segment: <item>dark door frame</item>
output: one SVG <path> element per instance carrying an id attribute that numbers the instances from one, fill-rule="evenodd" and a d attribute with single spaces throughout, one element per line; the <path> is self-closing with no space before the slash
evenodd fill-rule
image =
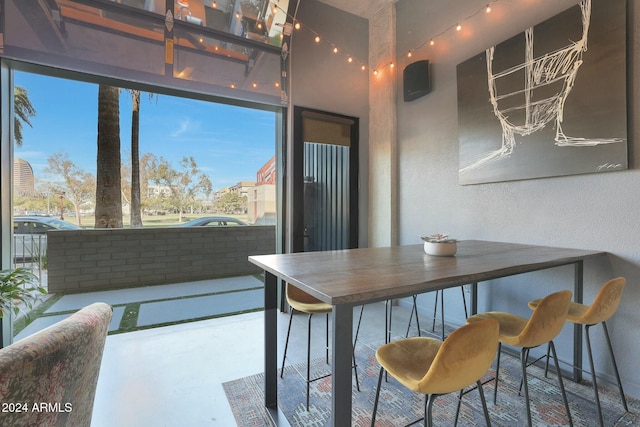
<path id="1" fill-rule="evenodd" d="M 304 209 L 304 179 L 303 164 L 304 158 L 303 115 L 312 115 L 316 118 L 330 122 L 344 123 L 350 125 L 349 178 L 350 195 L 349 208 L 349 236 L 348 241 L 349 248 L 358 248 L 359 230 L 359 118 L 298 106 L 293 106 L 293 144 L 292 149 L 293 165 L 288 169 L 292 171 L 293 212 L 299 214 L 293 214 L 292 223 L 292 252 L 302 252 L 304 248 L 304 217 L 301 213 Z"/>

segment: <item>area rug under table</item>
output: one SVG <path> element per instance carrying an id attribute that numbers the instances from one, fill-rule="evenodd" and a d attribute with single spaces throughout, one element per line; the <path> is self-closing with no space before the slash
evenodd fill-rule
<path id="1" fill-rule="evenodd" d="M 331 377 L 311 383 L 309 411 L 305 406 L 305 363 L 285 367 L 285 373 L 278 385 L 278 405 L 292 426 L 307 427 L 324 426 L 329 418 L 331 410 Z M 497 404 L 493 404 L 493 382 L 486 383 L 484 390 L 493 426 L 526 426 L 526 410 L 524 396 L 519 396 L 518 391 L 521 375 L 519 358 L 503 354 L 501 360 L 500 377 Z M 264 397 L 264 374 L 259 374 L 224 383 L 223 386 L 238 426 L 272 426 L 263 405 Z M 536 426 L 558 426 L 569 425 L 555 375 L 551 373 L 545 379 L 543 369 L 531 365 L 528 370 L 530 399 L 532 408 L 532 417 Z M 376 422 L 376 426 L 404 426 L 424 416 L 424 396 L 410 392 L 389 376 L 388 382 L 383 382 Z M 370 346 L 359 345 L 357 351 L 360 391 L 356 390 L 354 377 L 352 400 L 352 426 L 370 426 L 376 385 L 380 368 L 374 356 L 374 351 Z M 586 380 L 579 384 L 564 379 L 574 426 L 598 426 L 597 413 L 591 383 Z M 606 426 L 640 426 L 640 401 L 628 398 L 630 412 L 625 413 L 617 389 L 609 386 L 600 386 L 600 397 Z M 464 395 L 458 426 L 484 426 L 485 422 L 477 389 Z M 455 393 L 436 398 L 433 407 L 434 425 L 453 425 L 455 414 L 457 397 Z M 323 358 L 312 361 L 312 378 L 330 372 L 330 367 Z M 489 371 L 485 380 L 490 380 L 495 374 L 495 366 Z"/>

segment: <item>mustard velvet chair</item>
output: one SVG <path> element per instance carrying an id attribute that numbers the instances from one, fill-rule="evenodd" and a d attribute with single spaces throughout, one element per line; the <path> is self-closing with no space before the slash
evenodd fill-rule
<path id="1" fill-rule="evenodd" d="M 619 305 L 626 282 L 625 277 L 619 277 L 610 280 L 602 286 L 595 298 L 591 306 L 573 302 L 570 303 L 566 320 L 573 323 L 585 326 L 585 333 L 589 360 L 590 364 L 592 381 L 599 419 L 601 427 L 604 424 L 598 390 L 589 331 L 591 326 L 602 324 L 604 331 L 616 378 L 621 398 L 625 411 L 629 412 L 612 346 L 606 323 L 615 313 Z M 540 303 L 539 299 L 528 302 L 529 308 L 536 309 Z M 547 352 L 547 366 L 548 364 L 548 350 Z"/>
<path id="2" fill-rule="evenodd" d="M 398 340 L 381 346 L 376 352 L 375 356 L 381 366 L 371 422 L 372 427 L 375 423 L 376 415 L 383 375 L 385 371 L 413 392 L 426 394 L 424 420 L 425 426 L 432 426 L 432 406 L 436 397 L 460 390 L 455 423 L 457 421 L 463 389 L 475 383 L 479 392 L 487 425 L 491 424 L 480 379 L 484 376 L 494 360 L 498 346 L 499 322 L 494 318 L 457 328 L 445 341 L 427 337 L 415 337 Z"/>
<path id="3" fill-rule="evenodd" d="M 554 357 L 558 381 L 570 425 L 573 425 L 569 407 L 563 383 L 553 339 L 559 334 L 564 325 L 572 295 L 572 291 L 564 290 L 549 295 L 541 300 L 529 319 L 504 312 L 489 312 L 473 315 L 466 320 L 470 324 L 490 318 L 497 319 L 500 325 L 499 343 L 494 393 L 494 403 L 496 402 L 499 377 L 500 355 L 502 343 L 521 348 L 522 381 L 526 402 L 528 425 L 532 425 L 531 413 L 526 371 L 530 349 L 548 343 Z"/>
<path id="4" fill-rule="evenodd" d="M 311 319 L 314 314 L 325 314 L 326 318 L 325 339 L 326 362 L 329 363 L 329 337 L 328 316 L 332 311 L 332 306 L 323 302 L 309 294 L 288 283 L 286 285 L 286 299 L 291 308 L 289 321 L 281 369 L 281 379 L 284 374 L 284 369 L 292 323 L 294 311 L 296 311 L 308 314 L 307 327 L 307 352 L 306 375 L 306 409 L 309 410 L 309 391 L 311 382 L 327 377 L 327 375 L 311 379 L 310 374 L 311 365 L 310 361 L 311 349 Z M 355 363 L 355 352 L 352 352 L 356 383 L 357 390 L 360 391 L 357 371 L 357 367 Z M 355 339 L 357 340 L 357 334 Z"/>
<path id="5" fill-rule="evenodd" d="M 0 402 L 19 404 L 22 411 L 14 410 L 0 414 L 0 425 L 18 427 L 26 426 L 53 427 L 67 427 L 87 426 L 91 424 L 96 387 L 106 338 L 112 315 L 112 307 L 103 303 L 96 303 L 86 307 L 67 318 L 49 327 L 10 345 L 0 350 Z M 48 405 L 42 409 L 41 404 Z"/>

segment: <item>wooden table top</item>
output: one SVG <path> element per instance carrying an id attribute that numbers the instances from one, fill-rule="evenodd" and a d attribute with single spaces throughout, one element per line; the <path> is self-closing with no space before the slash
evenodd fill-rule
<path id="1" fill-rule="evenodd" d="M 428 255 L 423 251 L 423 244 L 376 248 L 365 248 L 331 251 L 250 256 L 249 261 L 327 303 L 334 304 L 361 304 L 401 297 L 434 290 L 578 262 L 587 258 L 605 254 L 599 251 L 473 240 L 458 241 L 457 255 L 450 257 L 440 257 Z"/>

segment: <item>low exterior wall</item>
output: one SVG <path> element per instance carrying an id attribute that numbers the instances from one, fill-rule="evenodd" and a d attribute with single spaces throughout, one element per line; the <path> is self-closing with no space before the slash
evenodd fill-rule
<path id="1" fill-rule="evenodd" d="M 109 229 L 70 231 L 56 231 L 48 233 L 48 292 L 68 293 L 184 282 L 258 273 L 259 269 L 247 260 L 248 255 L 275 253 L 275 226 L 248 226 L 244 227 L 209 227 L 141 229 Z"/>

